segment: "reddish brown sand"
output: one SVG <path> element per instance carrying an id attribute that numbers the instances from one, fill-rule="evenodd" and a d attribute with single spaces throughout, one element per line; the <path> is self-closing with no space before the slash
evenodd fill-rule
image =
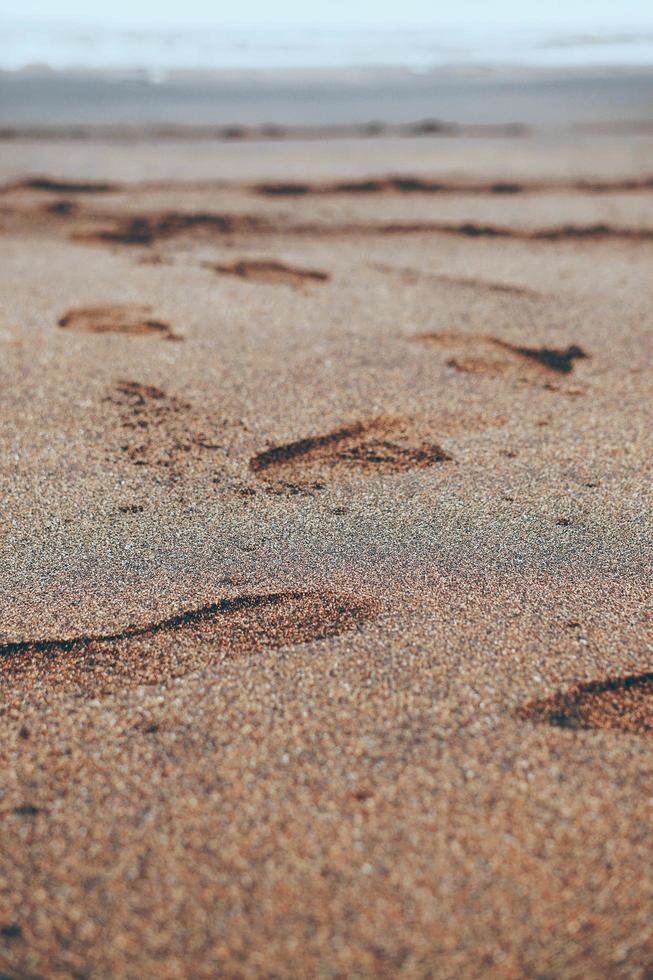
<path id="1" fill-rule="evenodd" d="M 81 307 L 70 310 L 59 319 L 58 323 L 61 328 L 77 331 L 93 333 L 142 334 L 154 334 L 166 339 L 182 339 L 175 336 L 167 323 L 151 318 L 151 307 L 134 305 L 102 305 L 100 306 Z"/>
<path id="2" fill-rule="evenodd" d="M 403 139 L 400 174 L 389 143 L 247 145 L 155 150 L 151 144 L 14 141 L 0 166 L 0 360 L 2 547 L 0 570 L 0 976 L 14 978 L 380 977 L 650 977 L 653 966 L 653 615 L 651 607 L 653 414 L 653 231 L 652 142 L 623 135 L 574 140 L 440 141 Z"/>
<path id="3" fill-rule="evenodd" d="M 279 283 L 295 286 L 308 282 L 322 282 L 328 280 L 328 274 L 319 270 L 307 269 L 292 266 L 273 260 L 253 260 L 239 260 L 225 264 L 218 264 L 213 267 L 218 274 L 225 275 L 232 275 L 240 278 L 272 284 Z"/>

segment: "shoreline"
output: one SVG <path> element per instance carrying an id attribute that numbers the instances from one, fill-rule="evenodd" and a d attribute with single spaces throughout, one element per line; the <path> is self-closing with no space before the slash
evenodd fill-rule
<path id="1" fill-rule="evenodd" d="M 324 70 L 256 72 L 174 73 L 153 85 L 144 75 L 98 72 L 0 72 L 3 97 L 0 106 L 0 129 L 7 133 L 55 130 L 167 129 L 194 132 L 227 128 L 236 139 L 240 130 L 325 130 L 331 137 L 337 129 L 412 127 L 426 122 L 440 127 L 440 132 L 517 127 L 563 132 L 578 126 L 653 125 L 653 68 L 617 69 L 462 71 L 458 69 L 419 73 L 390 69 Z"/>

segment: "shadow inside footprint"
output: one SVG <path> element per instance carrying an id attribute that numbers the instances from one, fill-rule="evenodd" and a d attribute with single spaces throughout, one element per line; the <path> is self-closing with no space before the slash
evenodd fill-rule
<path id="1" fill-rule="evenodd" d="M 573 729 L 594 729 L 642 735 L 653 735 L 653 671 L 643 674 L 590 682 L 578 685 L 567 692 L 555 694 L 548 698 L 532 701 L 518 710 L 517 717 L 523 720 Z"/>
<path id="2" fill-rule="evenodd" d="M 517 345 L 489 335 L 444 332 L 417 335 L 411 339 L 422 343 L 466 351 L 470 351 L 471 355 L 456 356 L 449 359 L 447 364 L 462 373 L 483 374 L 507 374 L 515 371 L 524 361 L 532 367 L 559 374 L 570 374 L 574 370 L 574 361 L 590 357 L 579 345 L 570 345 L 566 348 L 536 347 Z M 507 353 L 508 357 L 496 357 L 496 350 Z"/>
<path id="3" fill-rule="evenodd" d="M 180 340 L 168 323 L 151 318 L 151 307 L 145 305 L 126 304 L 122 305 L 103 305 L 73 308 L 58 320 L 59 327 L 75 331 L 102 334 L 109 333 L 133 335 L 155 335 L 167 340 Z"/>
<path id="4" fill-rule="evenodd" d="M 57 690 L 93 696 L 144 684 L 154 684 L 201 669 L 226 658 L 320 640 L 353 631 L 380 612 L 379 604 L 370 598 L 327 592 L 289 592 L 240 596 L 179 613 L 163 620 L 136 627 L 128 627 L 116 633 L 6 643 L 0 646 L 0 688 L 7 699 L 18 693 L 21 688 Z"/>
<path id="5" fill-rule="evenodd" d="M 587 354 L 578 345 L 571 345 L 564 349 L 544 347 L 534 348 L 515 345 L 492 338 L 493 343 L 519 356 L 536 362 L 545 368 L 558 373 L 567 374 L 573 372 L 574 360 L 588 358 Z"/>
<path id="6" fill-rule="evenodd" d="M 379 418 L 366 422 L 357 422 L 323 435 L 310 437 L 273 447 L 258 454 L 250 460 L 250 468 L 260 479 L 268 481 L 284 481 L 296 486 L 313 485 L 318 481 L 360 474 L 391 474 L 429 467 L 453 459 L 438 443 L 431 441 L 432 433 L 408 419 Z"/>

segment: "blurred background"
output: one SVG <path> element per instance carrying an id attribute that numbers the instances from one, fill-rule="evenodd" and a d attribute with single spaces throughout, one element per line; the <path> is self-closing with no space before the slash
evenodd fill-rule
<path id="1" fill-rule="evenodd" d="M 460 0 L 456 4 L 409 0 L 397 4 L 375 0 L 322 0 L 308 5 L 298 0 L 245 0 L 237 4 L 189 0 L 182 5 L 166 0 L 117 0 L 101 7 L 76 0 L 28 0 L 0 14 L 0 125 L 5 136 L 36 128 L 126 126 L 229 127 L 228 139 L 244 135 L 237 127 L 266 127 L 265 137 L 280 137 L 279 127 L 365 126 L 369 135 L 384 127 L 437 121 L 451 125 L 591 126 L 598 123 L 647 128 L 653 117 L 653 5 L 647 0 L 571 0 L 548 3 L 511 0 Z"/>

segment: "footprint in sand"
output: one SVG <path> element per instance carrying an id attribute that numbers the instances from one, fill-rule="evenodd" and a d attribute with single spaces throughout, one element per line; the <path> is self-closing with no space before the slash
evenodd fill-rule
<path id="1" fill-rule="evenodd" d="M 452 456 L 435 441 L 433 427 L 408 419 L 383 417 L 364 422 L 359 421 L 331 432 L 272 447 L 254 456 L 250 461 L 250 469 L 260 480 L 268 482 L 272 486 L 299 487 L 321 489 L 325 482 L 335 479 L 377 474 L 395 474 L 414 469 L 423 469 L 451 460 Z"/>
<path id="2" fill-rule="evenodd" d="M 127 335 L 152 335 L 168 340 L 178 341 L 183 339 L 174 333 L 169 323 L 151 318 L 151 306 L 127 304 L 125 305 L 103 305 L 72 308 L 58 320 L 59 327 L 73 331 L 102 334 L 111 333 Z"/>
<path id="3" fill-rule="evenodd" d="M 88 194 L 101 194 L 114 192 L 120 190 L 120 186 L 109 182 L 73 181 L 43 176 L 35 176 L 17 182 L 10 186 L 11 189 L 18 190 L 24 189 L 42 191 L 53 193 Z"/>
<path id="4" fill-rule="evenodd" d="M 119 427 L 120 453 L 136 466 L 145 466 L 163 471 L 170 482 L 177 482 L 189 467 L 197 479 L 207 466 L 210 475 L 214 475 L 215 453 L 226 450 L 211 418 L 203 418 L 186 402 L 155 386 L 129 380 L 120 380 L 104 400 L 116 413 Z"/>
<path id="5" fill-rule="evenodd" d="M 291 266 L 275 260 L 257 260 L 241 259 L 228 264 L 208 264 L 209 268 L 222 275 L 228 275 L 261 283 L 270 284 L 300 285 L 306 282 L 326 282 L 330 278 L 327 272 Z"/>
<path id="6" fill-rule="evenodd" d="M 613 678 L 581 684 L 564 693 L 557 693 L 548 698 L 531 701 L 517 712 L 518 719 L 572 729 L 594 729 L 641 735 L 653 735 L 653 671 L 644 674 Z"/>
<path id="7" fill-rule="evenodd" d="M 157 684 L 231 658 L 324 639 L 357 630 L 363 623 L 379 614 L 381 608 L 376 601 L 364 597 L 325 591 L 244 595 L 178 613 L 162 620 L 141 626 L 129 626 L 115 633 L 3 643 L 0 647 L 0 688 L 4 702 L 41 688 L 51 693 L 56 690 L 92 697 L 146 684 Z"/>
<path id="8" fill-rule="evenodd" d="M 456 349 L 460 349 L 463 353 L 450 358 L 447 363 L 456 370 L 465 373 L 499 375 L 516 374 L 525 368 L 541 374 L 556 375 L 567 375 L 573 373 L 575 360 L 587 359 L 589 355 L 577 345 L 571 345 L 566 348 L 532 347 L 513 344 L 491 336 L 476 334 L 442 333 L 428 333 L 415 336 L 411 339 L 424 344 Z"/>
<path id="9" fill-rule="evenodd" d="M 273 227 L 259 216 L 218 214 L 209 212 L 189 213 L 172 211 L 168 212 L 128 215 L 124 217 L 116 217 L 108 227 L 104 222 L 100 227 L 81 228 L 73 234 L 73 240 L 94 244 L 137 246 L 150 246 L 157 242 L 192 233 L 208 236 L 222 236 L 237 233 L 268 231 Z"/>
<path id="10" fill-rule="evenodd" d="M 532 288 L 509 283 L 489 280 L 475 277 L 450 275 L 446 273 L 430 272 L 412 267 L 398 266 L 376 262 L 369 263 L 369 267 L 377 271 L 398 277 L 407 284 L 414 284 L 420 281 L 429 281 L 443 285 L 476 292 L 516 297 L 533 300 L 542 300 L 542 294 Z M 415 339 L 438 336 L 438 334 L 426 334 Z"/>

